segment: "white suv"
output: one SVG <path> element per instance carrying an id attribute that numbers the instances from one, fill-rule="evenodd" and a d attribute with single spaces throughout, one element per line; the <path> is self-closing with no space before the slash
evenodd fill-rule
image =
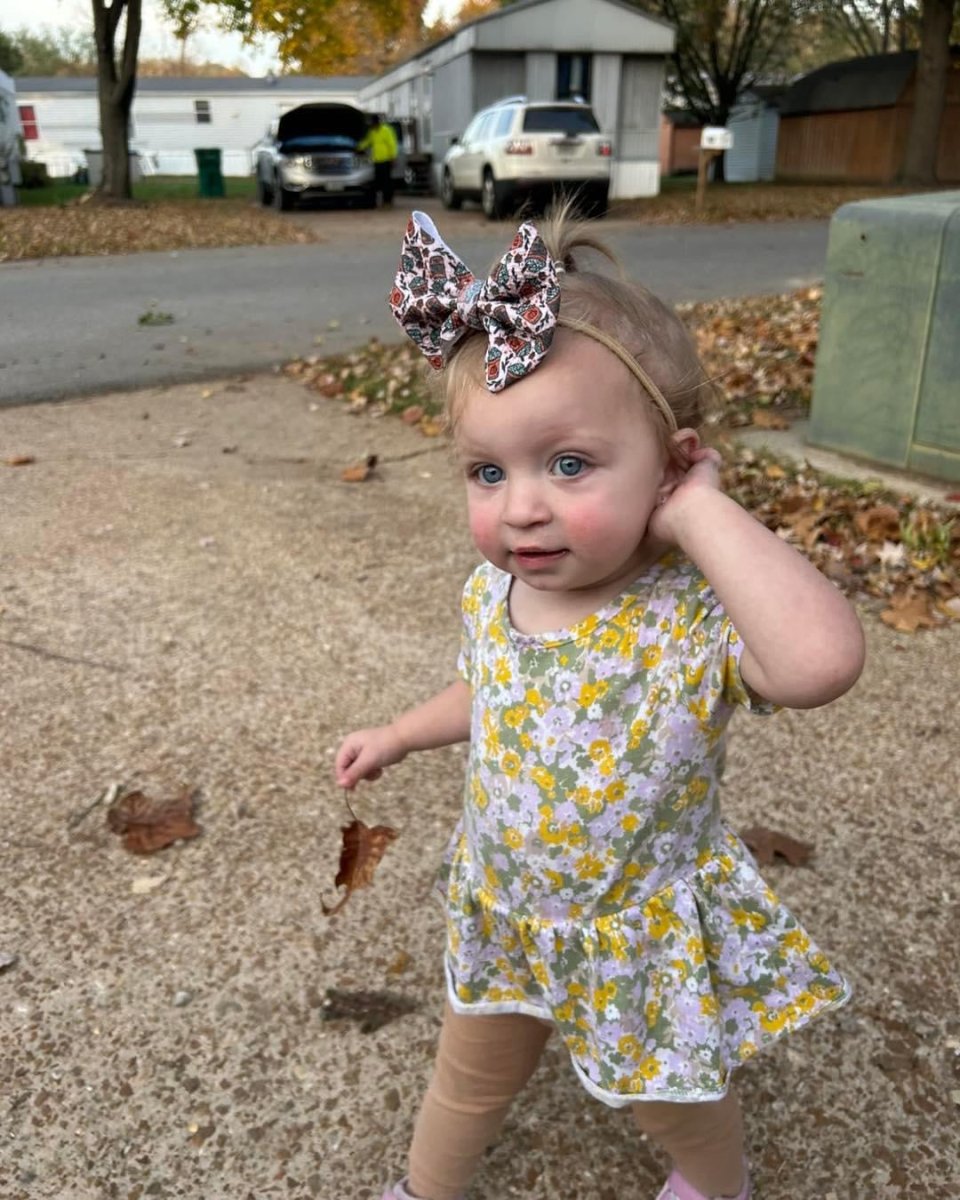
<path id="1" fill-rule="evenodd" d="M 458 209 L 465 198 L 479 199 L 485 214 L 492 220 L 508 214 L 527 200 L 541 207 L 557 192 L 580 195 L 580 208 L 588 215 L 601 215 L 606 211 L 609 191 L 612 145 L 601 133 L 591 107 L 579 101 L 529 102 L 522 96 L 514 96 L 478 112 L 460 138 L 448 149 L 441 168 L 441 198 L 445 208 Z"/>

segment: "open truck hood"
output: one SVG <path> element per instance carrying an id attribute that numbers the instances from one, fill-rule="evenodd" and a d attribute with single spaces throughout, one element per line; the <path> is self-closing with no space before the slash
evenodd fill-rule
<path id="1" fill-rule="evenodd" d="M 299 106 L 285 113 L 280 117 L 276 136 L 282 144 L 299 137 L 346 136 L 358 142 L 367 131 L 368 121 L 367 115 L 351 105 L 335 103 L 313 103 Z"/>

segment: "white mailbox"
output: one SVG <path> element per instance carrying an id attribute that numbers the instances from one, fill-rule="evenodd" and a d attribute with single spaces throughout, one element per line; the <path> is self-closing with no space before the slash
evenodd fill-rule
<path id="1" fill-rule="evenodd" d="M 728 150 L 733 147 L 733 132 L 724 127 L 705 126 L 701 132 L 700 148 L 719 151 Z"/>

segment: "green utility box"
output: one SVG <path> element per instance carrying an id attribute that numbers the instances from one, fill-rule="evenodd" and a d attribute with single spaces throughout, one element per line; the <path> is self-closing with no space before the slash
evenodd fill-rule
<path id="1" fill-rule="evenodd" d="M 221 150 L 217 148 L 196 148 L 195 155 L 197 164 L 199 181 L 199 196 L 204 197 L 223 197 L 225 193 L 225 187 L 221 167 Z"/>
<path id="2" fill-rule="evenodd" d="M 809 442 L 946 479 L 960 481 L 960 192 L 954 191 L 851 203 L 840 207 L 831 221 L 825 286 L 809 434 Z"/>

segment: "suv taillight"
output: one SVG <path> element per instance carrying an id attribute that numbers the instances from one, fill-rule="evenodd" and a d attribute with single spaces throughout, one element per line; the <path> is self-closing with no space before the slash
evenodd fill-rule
<path id="1" fill-rule="evenodd" d="M 521 139 L 513 139 L 506 144 L 505 151 L 506 154 L 517 155 L 534 155 L 534 147 L 532 142 Z"/>
<path id="2" fill-rule="evenodd" d="M 608 141 L 601 141 L 597 147 L 597 152 L 599 156 L 608 157 L 612 156 L 612 144 Z"/>

